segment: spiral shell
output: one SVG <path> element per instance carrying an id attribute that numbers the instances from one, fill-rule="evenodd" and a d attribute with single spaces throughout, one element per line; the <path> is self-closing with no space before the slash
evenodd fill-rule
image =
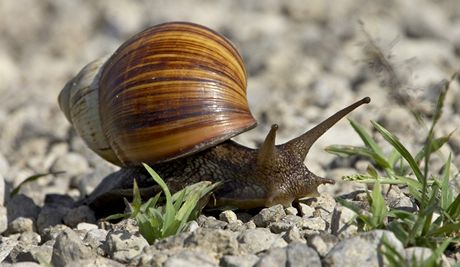
<path id="1" fill-rule="evenodd" d="M 91 149 L 110 162 L 122 166 L 138 166 L 141 162 L 154 163 L 164 162 L 209 148 L 255 126 L 255 121 L 249 110 L 246 95 L 246 74 L 242 58 L 232 44 L 222 36 L 207 28 L 196 24 L 181 22 L 172 22 L 151 27 L 130 38 L 104 63 L 97 61 L 89 64 L 72 80 L 65 86 L 59 97 L 60 105 L 66 116 Z"/>

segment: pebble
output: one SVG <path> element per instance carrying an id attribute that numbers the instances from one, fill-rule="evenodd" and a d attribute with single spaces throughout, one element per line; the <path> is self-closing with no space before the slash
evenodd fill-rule
<path id="1" fill-rule="evenodd" d="M 230 210 L 226 210 L 226 211 L 221 212 L 219 216 L 219 220 L 229 223 L 233 223 L 237 221 L 237 216 L 234 212 Z"/>
<path id="2" fill-rule="evenodd" d="M 405 248 L 404 251 L 403 255 L 405 258 L 408 266 L 413 266 L 419 264 L 424 261 L 428 259 L 433 253 L 431 249 L 424 247 L 411 247 L 409 248 Z"/>
<path id="3" fill-rule="evenodd" d="M 57 158 L 55 162 L 52 165 L 50 169 L 51 172 L 56 172 L 65 171 L 65 175 L 72 176 L 83 174 L 89 172 L 89 166 L 87 161 L 84 157 L 77 153 L 69 152 L 67 154 Z"/>
<path id="4" fill-rule="evenodd" d="M 53 247 L 53 252 L 51 262 L 54 266 L 63 266 L 71 263 L 75 261 L 80 260 L 92 258 L 95 256 L 95 253 L 88 247 L 84 244 L 77 233 L 71 229 L 67 228 L 62 231 L 56 238 L 56 241 Z"/>
<path id="5" fill-rule="evenodd" d="M 194 251 L 184 250 L 168 258 L 164 263 L 163 267 L 186 267 L 193 266 L 212 267 L 216 266 L 215 260 L 207 254 L 202 251 Z"/>
<path id="6" fill-rule="evenodd" d="M 264 228 L 258 228 L 254 229 L 249 229 L 244 231 L 238 235 L 237 239 L 239 243 L 239 248 L 242 253 L 251 254 L 255 254 L 268 249 L 272 247 L 283 247 L 287 245 L 286 241 L 282 237 L 281 235 L 271 233 L 268 229 Z"/>
<path id="7" fill-rule="evenodd" d="M 68 213 L 69 209 L 69 208 L 64 206 L 50 205 L 45 205 L 41 210 L 37 220 L 37 229 L 39 233 L 44 233 L 45 230 L 50 227 L 58 225 L 63 223 L 63 217 Z"/>
<path id="8" fill-rule="evenodd" d="M 334 246 L 338 243 L 339 239 L 334 235 L 325 233 L 320 233 L 322 234 L 315 234 L 308 236 L 307 241 L 308 246 L 312 248 L 318 253 L 320 257 L 325 257 Z"/>
<path id="9" fill-rule="evenodd" d="M 221 258 L 219 265 L 223 267 L 252 267 L 259 259 L 256 255 L 248 254 L 246 255 L 226 255 Z"/>
<path id="10" fill-rule="evenodd" d="M 374 230 L 369 232 L 361 233 L 354 237 L 340 241 L 331 249 L 324 259 L 324 263 L 328 266 L 335 266 L 339 267 L 344 266 L 379 266 L 382 257 L 383 257 L 377 249 L 381 243 L 381 238 L 385 237 L 390 244 L 398 251 L 402 251 L 403 247 L 402 243 L 396 237 L 392 232 L 384 230 Z"/>
<path id="11" fill-rule="evenodd" d="M 235 232 L 219 229 L 207 229 L 199 228 L 188 237 L 184 241 L 184 247 L 189 248 L 198 248 L 202 250 L 210 252 L 219 257 L 223 255 L 233 254 L 237 254 L 239 247 L 237 240 L 238 233 L 233 233 Z"/>
<path id="12" fill-rule="evenodd" d="M 270 223 L 275 222 L 281 219 L 282 217 L 286 216 L 286 214 L 282 205 L 276 205 L 271 207 L 262 209 L 258 214 L 253 217 L 254 224 L 258 227 L 265 227 L 269 225 Z"/>
<path id="13" fill-rule="evenodd" d="M 106 238 L 107 248 L 107 253 L 110 258 L 123 263 L 128 263 L 132 259 L 140 254 L 143 248 L 149 246 L 148 242 L 141 236 L 133 234 L 131 232 L 124 230 L 115 230 L 108 233 Z"/>
<path id="14" fill-rule="evenodd" d="M 10 234 L 20 233 L 27 232 L 31 232 L 36 231 L 35 223 L 33 219 L 25 217 L 18 217 L 11 222 L 9 223 L 7 232 Z"/>
<path id="15" fill-rule="evenodd" d="M 8 221 L 7 208 L 2 206 L 0 206 L 0 234 L 6 231 L 8 227 Z"/>
<path id="16" fill-rule="evenodd" d="M 301 243 L 292 243 L 287 246 L 283 248 L 271 248 L 267 253 L 260 257 L 260 260 L 256 263 L 255 267 L 276 266 L 289 266 L 296 267 L 307 266 L 318 267 L 322 266 L 320 258 L 316 252 L 305 244 Z"/>

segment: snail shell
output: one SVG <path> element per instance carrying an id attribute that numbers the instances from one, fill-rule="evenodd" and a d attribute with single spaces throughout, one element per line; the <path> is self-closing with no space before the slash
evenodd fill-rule
<path id="1" fill-rule="evenodd" d="M 256 123 L 249 110 L 246 95 L 247 78 L 242 59 L 236 49 L 226 38 L 207 28 L 196 24 L 180 22 L 172 22 L 151 27 L 134 36 L 124 43 L 110 58 L 97 60 L 87 65 L 76 77 L 67 83 L 59 97 L 59 103 L 66 116 L 91 149 L 103 158 L 117 165 L 124 166 L 138 165 L 142 162 L 151 163 L 164 162 L 209 148 L 251 128 L 255 127 Z"/>

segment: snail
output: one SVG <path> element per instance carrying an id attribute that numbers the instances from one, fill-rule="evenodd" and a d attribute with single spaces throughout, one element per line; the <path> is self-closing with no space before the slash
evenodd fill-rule
<path id="1" fill-rule="evenodd" d="M 139 179 L 140 187 L 149 188 L 155 187 L 151 178 L 138 178 L 147 176 L 141 166 L 142 162 L 148 163 L 165 180 L 172 191 L 177 191 L 189 184 L 204 180 L 211 181 L 223 181 L 222 186 L 214 193 L 216 206 L 229 206 L 241 208 L 267 207 L 277 204 L 288 206 L 295 200 L 311 195 L 318 195 L 317 188 L 320 184 L 334 183 L 333 179 L 322 178 L 312 173 L 304 164 L 305 157 L 316 140 L 339 120 L 359 106 L 370 102 L 370 98 L 366 97 L 339 111 L 302 135 L 280 145 L 274 145 L 278 126 L 274 124 L 259 149 L 252 149 L 233 142 L 231 138 L 255 127 L 256 123 L 249 109 L 246 94 L 246 73 L 242 58 L 234 46 L 223 36 L 203 26 L 185 22 L 170 22 L 151 27 L 133 36 L 123 44 L 109 57 L 92 62 L 82 69 L 80 73 L 67 83 L 59 96 L 60 107 L 77 132 L 94 152 L 108 161 L 122 167 L 119 171 L 107 177 L 88 198 L 87 202 L 93 207 L 108 205 L 113 198 L 131 193 L 133 179 Z"/>

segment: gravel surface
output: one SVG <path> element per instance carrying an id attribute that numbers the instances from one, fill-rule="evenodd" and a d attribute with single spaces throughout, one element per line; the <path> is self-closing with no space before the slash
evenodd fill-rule
<path id="1" fill-rule="evenodd" d="M 102 266 L 144 265 L 153 266 L 319 266 L 379 266 L 383 256 L 377 253 L 378 241 L 384 235 L 403 252 L 403 246 L 391 232 L 381 231 L 358 233 L 356 227 L 348 224 L 353 214 L 335 202 L 334 195 L 354 194 L 354 200 L 360 200 L 361 184 L 345 182 L 320 187 L 321 196 L 301 204 L 297 209 L 275 206 L 252 214 L 228 211 L 212 216 L 202 216 L 189 226 L 189 231 L 148 245 L 133 221 L 127 219 L 115 225 L 98 221 L 87 206 L 74 207 L 74 202 L 92 191 L 102 178 L 117 169 L 91 152 L 72 129 L 57 105 L 57 96 L 65 83 L 90 61 L 111 53 L 126 39 L 148 26 L 172 20 L 191 21 L 205 25 L 225 35 L 237 46 L 245 61 L 249 78 L 248 96 L 252 112 L 260 124 L 256 129 L 238 136 L 235 140 L 252 147 L 259 146 L 273 122 L 279 124 L 277 143 L 282 143 L 300 134 L 344 106 L 365 96 L 372 97 L 372 103 L 353 112 L 350 116 L 370 129 L 370 120 L 378 121 L 398 136 L 412 152 L 421 148 L 426 131 L 411 117 L 411 109 L 427 116 L 431 113 L 442 82 L 460 70 L 460 6 L 457 0 L 393 0 L 367 1 L 363 0 L 263 1 L 178 1 L 115 1 L 1 0 L 0 5 L 0 230 L 0 263 L 36 267 L 39 260 L 59 266 L 97 265 Z M 361 145 L 360 139 L 344 119 L 320 139 L 310 151 L 306 164 L 316 174 L 339 180 L 341 176 L 367 170 L 367 162 L 357 159 L 339 159 L 323 150 L 329 144 Z M 460 84 L 455 80 L 450 86 L 443 115 L 436 132 L 439 137 L 453 131 L 460 126 Z M 441 167 L 443 160 L 452 152 L 454 165 L 460 167 L 460 133 L 456 130 L 440 156 L 432 159 L 434 165 Z M 388 197 L 389 205 L 409 210 L 414 209 L 411 199 L 395 188 Z M 9 192 L 32 174 L 66 171 L 56 176 L 49 175 L 24 185 L 18 195 L 10 199 Z M 404 250 L 407 260 L 427 258 L 432 252 L 425 248 L 415 247 Z M 443 266 L 449 266 L 460 259 L 459 251 L 444 258 Z M 376 51 L 380 51 L 395 72 L 390 76 Z"/>

